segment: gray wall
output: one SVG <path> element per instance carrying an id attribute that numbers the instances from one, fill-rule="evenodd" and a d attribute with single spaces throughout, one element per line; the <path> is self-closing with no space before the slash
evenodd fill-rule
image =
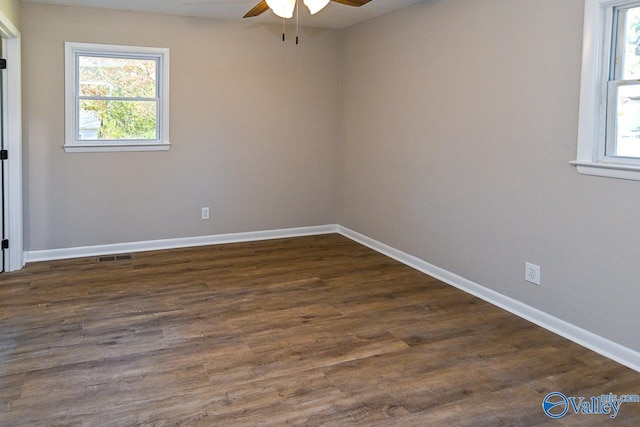
<path id="1" fill-rule="evenodd" d="M 25 250 L 39 250 L 327 224 L 336 223 L 336 204 L 339 84 L 339 33 L 329 30 L 308 30 L 301 32 L 301 45 L 280 42 L 281 27 L 168 16 L 22 3 L 25 184 Z M 62 148 L 64 141 L 64 91 L 63 41 L 168 47 L 171 51 L 171 148 L 169 152 L 136 153 L 65 153 Z M 212 220 L 201 221 L 200 209 L 210 205 Z"/>
<path id="2" fill-rule="evenodd" d="M 640 274 L 637 263 L 640 258 L 640 182 L 581 176 L 568 162 L 575 159 L 582 41 L 583 0 L 429 0 L 347 30 L 343 41 L 342 68 L 342 136 L 339 218 L 340 224 L 640 352 L 640 336 L 636 327 L 640 322 Z M 523 279 L 525 260 L 542 266 L 542 287 L 527 284 Z"/>

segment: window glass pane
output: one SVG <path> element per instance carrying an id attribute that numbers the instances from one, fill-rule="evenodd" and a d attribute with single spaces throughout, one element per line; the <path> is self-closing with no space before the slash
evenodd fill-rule
<path id="1" fill-rule="evenodd" d="M 157 121 L 157 103 L 153 101 L 125 101 L 103 100 L 80 100 L 79 111 L 79 140 L 111 140 L 126 139 L 153 140 L 158 138 L 156 125 Z"/>
<path id="2" fill-rule="evenodd" d="M 146 98 L 156 98 L 156 75 L 157 59 L 137 59 L 91 56 L 79 56 L 79 96 L 139 97 Z"/>
<path id="3" fill-rule="evenodd" d="M 623 85 L 618 88 L 617 94 L 616 129 L 615 153 L 609 155 L 621 157 L 629 157 L 640 158 L 640 85 Z"/>
<path id="4" fill-rule="evenodd" d="M 622 72 L 622 80 L 640 79 L 640 7 L 636 7 L 620 12 L 625 15 L 624 24 L 623 37 L 621 51 L 623 58 L 621 58 Z"/>

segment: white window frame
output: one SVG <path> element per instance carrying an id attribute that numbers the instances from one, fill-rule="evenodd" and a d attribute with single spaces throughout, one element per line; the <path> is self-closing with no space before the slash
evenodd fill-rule
<path id="1" fill-rule="evenodd" d="M 640 0 L 585 0 L 585 7 L 583 41 L 582 73 L 580 93 L 577 159 L 571 162 L 581 174 L 640 181 L 640 159 L 606 156 L 607 135 L 607 117 L 616 101 L 608 89 L 610 77 L 610 68 L 616 54 L 613 44 L 614 16 L 614 9 L 618 7 L 640 6 Z"/>
<path id="2" fill-rule="evenodd" d="M 170 81 L 169 74 L 170 52 L 168 48 L 145 47 L 69 42 L 65 42 L 65 139 L 64 148 L 66 152 L 96 152 L 119 151 L 164 151 L 170 149 L 169 132 L 169 107 Z M 121 58 L 125 57 L 154 59 L 158 61 L 157 96 L 158 100 L 157 123 L 157 139 L 153 140 L 83 140 L 78 138 L 79 133 L 78 124 L 79 110 L 78 83 L 78 55 L 116 57 Z"/>

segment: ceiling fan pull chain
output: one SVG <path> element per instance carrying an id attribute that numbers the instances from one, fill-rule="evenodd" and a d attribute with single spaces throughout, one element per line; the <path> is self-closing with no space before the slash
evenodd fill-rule
<path id="1" fill-rule="evenodd" d="M 297 0 L 296 3 L 296 45 L 300 44 L 299 43 L 299 0 Z"/>

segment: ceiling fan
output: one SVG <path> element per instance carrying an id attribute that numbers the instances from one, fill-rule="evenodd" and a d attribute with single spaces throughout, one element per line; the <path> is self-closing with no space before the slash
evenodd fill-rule
<path id="1" fill-rule="evenodd" d="M 243 16 L 244 18 L 254 17 L 260 15 L 271 8 L 275 14 L 283 18 L 292 18 L 294 10 L 298 0 L 263 0 Z M 358 7 L 365 5 L 372 0 L 304 0 L 304 3 L 307 7 L 312 15 L 320 11 L 331 1 L 332 1 L 346 5 Z"/>

